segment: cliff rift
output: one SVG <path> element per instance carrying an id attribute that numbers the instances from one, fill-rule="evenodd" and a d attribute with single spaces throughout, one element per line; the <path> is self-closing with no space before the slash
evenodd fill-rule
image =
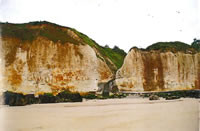
<path id="1" fill-rule="evenodd" d="M 5 61 L 4 75 L 5 89 L 10 91 L 17 92 L 21 92 L 27 94 L 39 94 L 47 92 L 51 92 L 56 94 L 64 90 L 69 90 L 73 92 L 83 92 L 96 91 L 98 87 L 97 86 L 99 82 L 105 82 L 113 78 L 117 67 L 109 57 L 105 54 L 104 48 L 98 45 L 85 35 L 82 34 L 73 29 L 66 27 L 62 27 L 51 23 L 45 22 L 34 22 L 36 23 L 21 24 L 17 24 L 1 23 L 2 29 L 2 34 L 1 38 L 2 48 L 4 50 L 3 57 Z M 93 42 L 91 45 L 91 41 Z M 81 38 L 80 33 L 82 36 Z"/>
<path id="2" fill-rule="evenodd" d="M 200 53 L 187 53 L 179 51 L 177 52 L 166 51 L 164 52 L 154 50 L 146 51 L 134 48 L 128 54 L 125 58 L 123 66 L 117 71 L 116 78 L 116 82 L 121 91 L 162 91 L 179 90 L 196 89 L 200 89 Z"/>

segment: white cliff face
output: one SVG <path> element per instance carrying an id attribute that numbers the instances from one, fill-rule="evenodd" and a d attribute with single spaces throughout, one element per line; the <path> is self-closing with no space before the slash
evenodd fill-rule
<path id="1" fill-rule="evenodd" d="M 187 89 L 198 88 L 197 84 L 196 86 L 195 84 L 198 79 L 198 69 L 200 65 L 198 63 L 198 57 L 200 60 L 199 54 L 195 54 L 195 55 L 179 53 L 174 54 L 170 52 L 166 52 L 168 53 L 161 53 L 161 58 L 163 66 L 164 85 L 164 89 L 169 89 L 173 88 L 182 89 Z"/>
<path id="2" fill-rule="evenodd" d="M 120 88 L 122 90 L 132 90 L 133 87 L 135 91 L 143 91 L 143 68 L 144 70 L 143 63 L 141 53 L 134 50 L 131 50 L 131 52 L 129 52 L 125 58 L 124 63 L 121 68 L 121 69 L 118 70 L 116 74 L 116 80 L 117 84 Z"/>
<path id="3" fill-rule="evenodd" d="M 4 52 L 2 48 L 2 44 L 1 31 L 1 25 L 0 28 L 0 105 L 3 104 L 3 92 L 5 91 L 4 88 L 5 87 L 4 84 L 5 86 L 4 77 L 5 65 L 3 53 Z"/>
<path id="4" fill-rule="evenodd" d="M 50 92 L 57 93 L 62 90 L 68 89 L 71 91 L 85 92 L 92 91 L 96 91 L 98 82 L 106 80 L 113 76 L 108 67 L 104 62 L 97 58 L 94 50 L 88 45 L 77 45 L 69 43 L 62 44 L 60 43 L 53 43 L 53 42 L 41 37 L 39 37 L 31 43 L 22 43 L 15 39 L 3 39 L 4 46 L 6 61 L 6 66 L 5 71 L 7 84 L 6 85 L 6 89 L 17 92 L 39 94 L 39 93 Z M 17 50 L 12 50 L 13 47 Z"/>
<path id="5" fill-rule="evenodd" d="M 136 49 L 132 49 L 128 54 L 125 59 L 123 66 L 117 72 L 117 78 L 116 82 L 120 89 L 120 90 L 131 91 L 164 91 L 173 90 L 196 89 L 200 89 L 200 53 L 192 54 L 187 54 L 180 52 L 175 53 L 169 52 L 164 52 L 162 53 L 154 51 L 146 52 L 148 51 L 143 51 Z"/>

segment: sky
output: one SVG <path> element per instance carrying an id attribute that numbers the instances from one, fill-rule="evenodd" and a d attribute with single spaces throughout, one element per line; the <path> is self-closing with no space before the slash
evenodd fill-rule
<path id="1" fill-rule="evenodd" d="M 154 43 L 162 41 L 181 41 L 189 44 L 192 43 L 194 38 L 200 39 L 200 0 L 0 0 L 0 22 L 23 23 L 34 21 L 41 21 L 45 20 L 51 22 L 61 25 L 74 28 L 87 35 L 101 45 L 109 45 L 111 48 L 115 45 L 127 51 L 134 46 L 141 48 L 145 48 Z"/>

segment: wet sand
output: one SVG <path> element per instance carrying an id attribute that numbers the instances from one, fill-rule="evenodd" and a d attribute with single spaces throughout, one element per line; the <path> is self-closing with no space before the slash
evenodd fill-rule
<path id="1" fill-rule="evenodd" d="M 39 104 L 31 105 L 20 107 L 16 107 L 0 106 L 0 131 L 97 131 L 113 131 L 111 130 L 120 131 L 126 131 L 130 130 L 139 131 L 199 131 L 199 100 L 195 99 L 183 99 L 167 101 L 166 100 L 150 101 L 148 99 L 138 98 L 128 98 L 124 99 L 95 100 L 86 101 L 79 103 L 68 103 L 46 104 Z"/>

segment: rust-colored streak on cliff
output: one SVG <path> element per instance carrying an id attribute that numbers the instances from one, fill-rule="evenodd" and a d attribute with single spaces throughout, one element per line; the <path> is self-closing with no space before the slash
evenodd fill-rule
<path id="1" fill-rule="evenodd" d="M 4 47 L 2 47 L 5 51 L 5 62 L 6 66 L 8 66 L 14 62 L 16 56 L 17 48 L 19 45 L 20 47 L 20 43 L 21 41 L 17 39 L 13 38 L 12 37 L 12 41 L 10 38 L 3 38 L 4 43 L 3 44 L 2 46 Z"/>
<path id="2" fill-rule="evenodd" d="M 105 63 L 100 59 L 98 59 L 98 65 L 99 65 L 97 70 L 99 74 L 99 80 L 102 80 L 99 82 L 104 82 L 108 81 L 108 80 L 113 78 L 112 72 L 111 72 L 106 64 L 107 63 Z"/>
<path id="3" fill-rule="evenodd" d="M 162 90 L 164 87 L 163 72 L 163 68 L 161 59 L 160 54 L 144 53 L 142 56 L 143 61 L 144 65 L 144 78 L 143 87 L 145 91 Z"/>
<path id="4" fill-rule="evenodd" d="M 8 76 L 8 80 L 11 84 L 13 86 L 20 86 L 22 81 L 21 73 L 20 75 L 15 69 L 11 68 L 10 71 L 10 75 Z"/>

